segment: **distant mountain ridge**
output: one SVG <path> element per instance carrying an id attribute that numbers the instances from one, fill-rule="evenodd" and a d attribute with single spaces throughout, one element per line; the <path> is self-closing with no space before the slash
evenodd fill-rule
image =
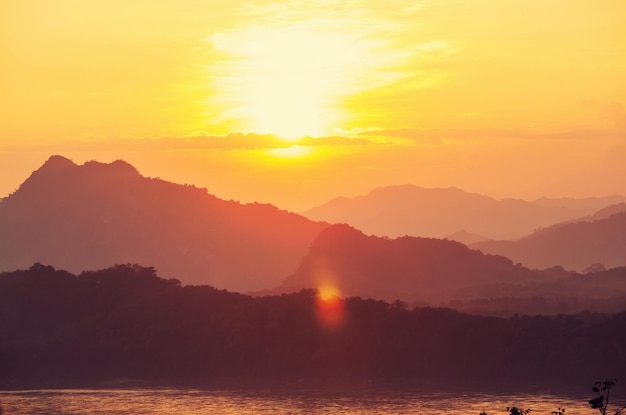
<path id="1" fill-rule="evenodd" d="M 327 224 L 313 221 L 291 212 L 283 211 L 271 205 L 247 204 L 222 200 L 199 188 L 143 177 L 132 165 L 120 160 L 108 164 L 91 161 L 80 166 L 63 156 L 53 156 L 0 204 L 0 271 L 9 271 L 41 262 L 74 272 L 107 267 L 117 263 L 134 263 L 155 267 L 163 277 L 181 279 L 184 283 L 207 284 L 236 291 L 258 290 L 275 286 L 295 268 L 311 242 Z"/>
<path id="2" fill-rule="evenodd" d="M 486 237 L 468 232 L 464 230 L 461 230 L 449 235 L 444 238 L 462 243 L 466 245 L 470 245 L 470 244 L 484 241 L 489 239 Z"/>
<path id="3" fill-rule="evenodd" d="M 309 252 L 303 259 L 297 270 L 278 287 L 277 292 L 293 292 L 304 288 L 328 285 L 336 287 L 343 296 L 362 296 L 392 301 L 396 299 L 417 302 L 447 301 L 455 298 L 460 291 L 483 284 L 518 284 L 536 281 L 544 282 L 549 279 L 538 272 L 515 266 L 507 257 L 486 255 L 455 241 L 414 237 L 401 237 L 394 239 L 367 235 L 349 225 L 338 224 L 325 229 L 313 243 Z M 550 278 L 561 278 L 570 274 L 557 272 Z"/>
<path id="4" fill-rule="evenodd" d="M 534 200 L 533 203 L 544 206 L 564 206 L 575 209 L 596 211 L 607 206 L 614 205 L 626 202 L 626 197 L 616 194 L 603 197 L 571 198 L 548 198 L 544 197 Z"/>
<path id="5" fill-rule="evenodd" d="M 483 252 L 505 256 L 528 267 L 541 269 L 558 265 L 570 270 L 583 271 L 593 264 L 601 264 L 607 268 L 626 266 L 626 209 L 622 210 L 623 205 L 613 205 L 584 220 L 559 224 L 539 230 L 530 235 L 516 241 L 487 241 L 471 244 L 472 248 L 479 249 Z"/>
<path id="6" fill-rule="evenodd" d="M 404 235 L 441 238 L 448 237 L 462 230 L 470 234 L 479 235 L 488 239 L 514 239 L 525 236 L 539 228 L 589 215 L 608 205 L 626 202 L 626 197 L 616 195 L 603 198 L 571 199 L 540 199 L 534 202 L 512 199 L 496 199 L 486 196 L 466 192 L 456 188 L 425 188 L 413 185 L 400 185 L 378 188 L 365 195 L 352 198 L 338 197 L 322 205 L 301 213 L 314 220 L 321 220 L 331 223 L 347 223 L 369 234 L 381 236 L 395 237 Z"/>
<path id="7" fill-rule="evenodd" d="M 618 203 L 611 205 L 607 206 L 595 212 L 591 215 L 572 220 L 564 223 L 591 222 L 596 220 L 607 219 L 612 216 L 620 213 L 626 211 L 626 203 Z"/>
<path id="8" fill-rule="evenodd" d="M 309 252 L 303 259 L 298 269 L 275 290 L 273 294 L 296 292 L 304 288 L 331 286 L 345 297 L 357 296 L 364 298 L 373 298 L 391 302 L 397 299 L 419 305 L 442 305 L 462 309 L 471 309 L 463 303 L 488 300 L 502 302 L 496 309 L 508 309 L 517 313 L 532 312 L 521 307 L 533 306 L 532 302 L 543 298 L 554 304 L 563 304 L 562 311 L 573 311 L 570 307 L 594 307 L 601 309 L 611 302 L 618 309 L 626 307 L 626 267 L 591 276 L 581 275 L 556 267 L 542 271 L 525 268 L 503 256 L 484 254 L 455 241 L 413 237 L 401 237 L 394 239 L 366 235 L 344 223 L 326 228 L 313 243 Z M 542 303 L 540 312 L 556 308 Z M 521 305 L 515 305 L 516 301 L 527 302 Z M 597 301 L 602 299 L 599 305 L 589 300 Z"/>

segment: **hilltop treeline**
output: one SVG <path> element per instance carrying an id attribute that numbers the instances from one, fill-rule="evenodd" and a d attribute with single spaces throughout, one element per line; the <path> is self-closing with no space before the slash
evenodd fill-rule
<path id="1" fill-rule="evenodd" d="M 604 270 L 602 266 L 595 272 L 580 274 L 557 267 L 541 270 L 530 270 L 504 257 L 484 254 L 455 241 L 425 238 L 403 237 L 392 239 L 370 236 L 346 224 L 331 225 L 320 233 L 294 273 L 288 277 L 274 290 L 274 294 L 296 292 L 304 288 L 320 286 L 331 280 L 345 297 L 355 296 L 380 299 L 391 302 L 398 298 L 414 305 L 442 305 L 462 311 L 491 315 L 508 316 L 515 314 L 556 314 L 581 312 L 587 310 L 602 312 L 626 311 L 626 267 Z"/>
<path id="2" fill-rule="evenodd" d="M 260 384 L 264 381 L 306 381 L 316 379 L 343 381 L 363 380 L 442 381 L 471 385 L 481 381 L 527 385 L 574 384 L 626 371 L 626 314 L 502 318 L 474 316 L 444 309 L 423 308 L 409 309 L 401 302 L 390 303 L 355 297 L 342 300 L 332 306 L 342 310 L 343 321 L 332 328 L 320 323 L 317 291 L 310 289 L 278 296 L 252 297 L 220 290 L 207 286 L 182 286 L 178 281 L 158 278 L 154 269 L 131 265 L 122 265 L 76 275 L 36 263 L 31 269 L 0 274 L 0 387 L 73 384 L 85 384 L 123 378 L 163 382 L 219 382 L 223 380 L 241 380 Z"/>

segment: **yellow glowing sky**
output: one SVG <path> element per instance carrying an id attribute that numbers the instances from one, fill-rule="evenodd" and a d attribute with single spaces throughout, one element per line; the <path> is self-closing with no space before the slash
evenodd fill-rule
<path id="1" fill-rule="evenodd" d="M 427 0 L 423 1 L 375 0 L 224 1 L 178 0 L 174 2 L 138 0 L 0 0 L 0 198 L 10 193 L 51 154 L 63 154 L 80 163 L 92 159 L 107 161 L 122 158 L 137 166 L 142 174 L 205 187 L 220 197 L 273 203 L 292 210 L 306 209 L 335 196 L 362 194 L 377 186 L 411 183 L 428 187 L 453 186 L 498 197 L 580 196 L 626 192 L 626 2 L 619 0 Z"/>

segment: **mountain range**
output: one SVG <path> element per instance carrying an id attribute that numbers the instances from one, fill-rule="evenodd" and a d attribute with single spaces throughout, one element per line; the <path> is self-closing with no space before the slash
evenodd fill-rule
<path id="1" fill-rule="evenodd" d="M 570 270 L 583 271 L 594 265 L 603 268 L 626 266 L 626 204 L 619 204 L 607 208 L 583 220 L 554 225 L 537 231 L 525 237 L 515 241 L 485 241 L 473 243 L 470 247 L 492 254 L 503 255 L 528 267 L 540 269 L 558 265 Z"/>
<path id="2" fill-rule="evenodd" d="M 88 162 L 80 166 L 62 156 L 52 156 L 13 193 L 0 202 L 0 271 L 26 269 L 36 262 L 77 273 L 109 267 L 115 264 L 136 264 L 155 268 L 163 278 L 176 278 L 188 285 L 207 285 L 232 291 L 277 294 L 328 285 L 334 287 L 342 297 L 355 296 L 393 301 L 397 299 L 413 304 L 450 305 L 463 310 L 485 309 L 485 304 L 475 302 L 487 299 L 500 309 L 513 300 L 525 302 L 517 309 L 556 312 L 555 306 L 530 304 L 533 298 L 545 298 L 592 309 L 626 308 L 619 300 L 626 295 L 626 268 L 609 275 L 603 268 L 625 266 L 626 204 L 610 206 L 576 220 L 545 228 L 515 242 L 482 241 L 468 246 L 453 240 L 407 236 L 394 238 L 372 235 L 348 225 L 314 221 L 266 204 L 244 204 L 220 199 L 203 189 L 142 176 L 134 167 L 122 160 L 111 163 Z M 448 222 L 458 225 L 450 215 L 465 209 L 476 223 L 484 221 L 483 231 L 490 227 L 488 214 L 504 207 L 494 218 L 495 223 L 506 224 L 504 212 L 517 212 L 526 224 L 541 215 L 560 215 L 594 208 L 620 197 L 566 201 L 574 207 L 552 206 L 546 198 L 538 204 L 511 200 L 501 201 L 452 189 L 418 189 L 432 219 L 439 208 L 441 215 L 431 229 Z M 569 270 L 584 270 L 593 264 L 593 279 Z M 481 236 L 464 231 L 456 233 L 460 238 L 480 240 Z M 597 293 L 594 301 L 605 301 L 604 305 L 589 302 L 591 292 Z M 399 187 L 397 198 L 407 190 Z M 452 229 L 439 226 L 441 232 Z M 478 211 L 482 205 L 488 213 Z M 566 262 L 573 257 L 577 263 Z M 449 206 L 440 205 L 447 199 Z"/>
<path id="3" fill-rule="evenodd" d="M 107 164 L 93 161 L 78 165 L 63 156 L 52 156 L 15 191 L 0 203 L 0 271 L 9 271 L 30 266 L 36 261 L 74 272 L 102 268 L 117 264 L 133 263 L 155 267 L 163 277 L 179 279 L 187 284 L 208 284 L 218 288 L 240 291 L 274 288 L 296 267 L 312 241 L 328 224 L 311 220 L 266 204 L 242 204 L 217 198 L 204 189 L 171 183 L 160 179 L 143 177 L 134 167 L 122 160 Z"/>
<path id="4" fill-rule="evenodd" d="M 394 239 L 366 235 L 344 223 L 326 228 L 316 240 L 296 271 L 280 285 L 274 294 L 295 292 L 308 287 L 336 287 L 340 296 L 351 297 L 376 298 L 391 302 L 399 300 L 415 305 L 440 305 L 467 310 L 507 309 L 512 312 L 530 312 L 553 313 L 586 309 L 605 310 L 613 306 L 613 311 L 626 308 L 626 267 L 585 275 L 569 272 L 558 266 L 543 270 L 533 270 L 514 263 L 503 256 L 484 254 L 455 241 L 404 236 Z M 486 299 L 492 302 L 492 308 L 475 302 Z"/>
<path id="5" fill-rule="evenodd" d="M 330 223 L 347 223 L 368 234 L 393 237 L 404 235 L 441 238 L 458 238 L 462 242 L 474 242 L 481 239 L 509 240 L 523 237 L 540 228 L 590 215 L 606 206 L 626 202 L 626 198 L 618 195 L 603 197 L 580 199 L 552 199 L 544 198 L 531 202 L 515 199 L 496 199 L 486 196 L 466 192 L 456 188 L 425 188 L 413 185 L 401 185 L 378 188 L 365 195 L 352 198 L 338 197 L 322 205 L 301 213 L 314 220 L 326 221 Z"/>

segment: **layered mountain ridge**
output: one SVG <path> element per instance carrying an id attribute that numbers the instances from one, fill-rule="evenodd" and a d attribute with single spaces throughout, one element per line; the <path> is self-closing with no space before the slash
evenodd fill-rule
<path id="1" fill-rule="evenodd" d="M 580 199 L 551 199 L 543 198 L 533 202 L 515 199 L 498 199 L 468 192 L 455 188 L 425 188 L 413 185 L 400 185 L 376 188 L 366 195 L 352 198 L 338 197 L 320 206 L 302 213 L 313 220 L 321 220 L 333 223 L 347 223 L 371 235 L 395 237 L 403 235 L 441 238 L 454 236 L 461 231 L 488 239 L 503 239 L 507 240 L 521 238 L 540 228 L 590 215 L 607 206 L 626 202 L 626 198 L 618 195 L 603 197 Z"/>
<path id="2" fill-rule="evenodd" d="M 393 239 L 368 235 L 346 224 L 338 224 L 323 230 L 296 271 L 270 294 L 289 293 L 312 287 L 333 287 L 342 296 L 380 299 L 390 302 L 400 300 L 413 305 L 439 305 L 469 311 L 507 315 L 518 313 L 555 313 L 587 310 L 614 311 L 626 308 L 626 267 L 584 275 L 568 271 L 560 267 L 538 270 L 529 269 L 502 256 L 486 254 L 455 241 L 405 236 Z"/>
<path id="3" fill-rule="evenodd" d="M 12 271 L 39 262 L 75 273 L 129 263 L 155 267 L 162 277 L 180 279 L 184 284 L 207 285 L 238 292 L 285 293 L 328 285 L 333 286 L 343 295 L 432 305 L 483 300 L 529 299 L 549 296 L 567 301 L 584 298 L 598 283 L 610 288 L 600 298 L 618 298 L 626 292 L 622 270 L 609 279 L 604 273 L 595 279 L 573 280 L 582 276 L 569 271 L 596 265 L 594 271 L 626 265 L 624 257 L 626 212 L 618 213 L 623 205 L 614 205 L 573 222 L 545 228 L 517 242 L 506 242 L 504 247 L 525 246 L 544 256 L 543 263 L 530 263 L 515 251 L 506 251 L 493 241 L 474 243 L 473 249 L 453 240 L 407 236 L 394 238 L 374 236 L 348 225 L 313 221 L 297 214 L 259 203 L 245 204 L 222 200 L 202 189 L 142 176 L 132 165 L 120 160 L 110 163 L 89 162 L 79 165 L 62 156 L 53 156 L 0 204 L 0 271 Z M 451 211 L 465 208 L 454 204 L 467 197 L 469 211 L 485 204 L 493 206 L 493 199 L 477 195 L 469 195 L 458 189 L 422 189 L 424 194 L 439 194 L 433 200 L 423 199 L 422 204 L 432 211 L 426 219 L 432 218 L 439 203 L 445 200 L 455 209 L 442 212 L 438 223 L 445 223 Z M 573 267 L 559 256 L 573 253 L 581 263 Z M 482 236 L 466 231 L 456 233 L 458 238 L 480 240 Z M 603 201 L 588 199 L 583 204 L 595 206 Z M 397 198 L 404 193 L 405 188 L 397 188 Z M 611 255 L 616 261 L 606 259 L 599 254 Z M 576 247 L 584 247 L 585 252 L 577 253 Z M 529 268 L 550 268 L 540 272 Z M 512 205 L 521 206 L 519 201 L 509 201 Z"/>
<path id="4" fill-rule="evenodd" d="M 295 268 L 311 242 L 327 224 L 313 221 L 270 205 L 258 204 L 242 204 L 217 198 L 204 189 L 144 177 L 131 165 L 121 160 L 110 163 L 88 162 L 80 166 L 61 156 L 53 156 L 0 204 L 0 272 L 31 266 L 36 261 L 74 272 L 102 268 L 118 263 L 134 263 L 156 267 L 164 277 L 181 279 L 184 283 L 205 284 L 236 291 L 266 289 L 275 286 Z"/>
<path id="5" fill-rule="evenodd" d="M 587 219 L 555 225 L 542 229 L 516 241 L 484 241 L 471 244 L 472 248 L 479 249 L 483 252 L 505 256 L 528 267 L 540 269 L 558 265 L 570 270 L 583 271 L 595 264 L 608 268 L 626 266 L 626 210 L 621 210 L 624 205 L 614 205 L 601 211 Z"/>

